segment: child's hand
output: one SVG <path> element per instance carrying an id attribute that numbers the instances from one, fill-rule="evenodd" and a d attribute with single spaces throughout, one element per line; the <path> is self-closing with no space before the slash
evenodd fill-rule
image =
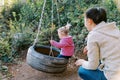
<path id="1" fill-rule="evenodd" d="M 53 41 L 54 40 L 50 40 L 51 45 Z"/>
<path id="2" fill-rule="evenodd" d="M 88 50 L 87 51 L 87 46 L 85 46 L 83 50 L 83 53 L 86 54 L 87 54 Z"/>

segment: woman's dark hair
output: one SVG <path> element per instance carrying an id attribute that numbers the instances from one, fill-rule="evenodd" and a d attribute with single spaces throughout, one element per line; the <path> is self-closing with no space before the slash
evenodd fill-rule
<path id="1" fill-rule="evenodd" d="M 107 22 L 107 17 L 106 12 L 104 8 L 98 8 L 100 7 L 96 8 L 92 8 L 86 11 L 85 16 L 86 14 L 86 18 L 88 18 L 92 19 L 95 24 L 98 24 L 103 21 Z"/>

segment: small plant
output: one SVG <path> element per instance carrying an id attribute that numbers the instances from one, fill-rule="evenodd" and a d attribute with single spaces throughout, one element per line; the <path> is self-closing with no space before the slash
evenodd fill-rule
<path id="1" fill-rule="evenodd" d="M 11 60 L 12 53 L 11 52 L 11 47 L 9 43 L 10 40 L 7 34 L 3 33 L 2 32 L 0 39 L 0 60 L 4 61 L 5 62 L 10 62 Z M 3 36 L 3 34 L 4 34 L 4 35 Z"/>

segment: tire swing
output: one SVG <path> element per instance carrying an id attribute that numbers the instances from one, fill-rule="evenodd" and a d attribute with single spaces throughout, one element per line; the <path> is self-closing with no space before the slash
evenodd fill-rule
<path id="1" fill-rule="evenodd" d="M 58 49 L 54 48 L 51 46 L 38 46 L 34 44 L 36 44 L 38 40 L 38 36 L 39 34 L 42 21 L 42 19 L 43 15 L 46 2 L 46 0 L 44 0 L 43 8 L 42 11 L 40 20 L 38 28 L 38 32 L 35 40 L 34 41 L 33 45 L 29 47 L 27 54 L 26 60 L 27 64 L 31 66 L 33 68 L 40 71 L 50 73 L 60 73 L 66 70 L 68 61 L 67 59 L 61 58 L 56 57 L 60 52 Z M 53 19 L 53 13 L 52 15 L 52 21 Z M 52 12 L 53 10 L 53 5 L 52 7 Z M 52 53 L 52 57 L 51 55 Z M 53 3 L 53 0 L 52 1 Z"/>

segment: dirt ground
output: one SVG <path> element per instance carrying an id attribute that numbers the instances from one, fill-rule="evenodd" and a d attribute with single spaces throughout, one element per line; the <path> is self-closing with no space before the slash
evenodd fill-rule
<path id="1" fill-rule="evenodd" d="M 66 71 L 62 73 L 56 74 L 52 74 L 39 71 L 36 70 L 32 68 L 27 64 L 26 65 L 25 59 L 22 63 L 13 67 L 11 67 L 10 71 L 12 74 L 13 78 L 10 80 L 80 80 L 79 76 L 77 75 L 77 71 L 73 68 L 68 65 L 68 67 Z"/>
<path id="2" fill-rule="evenodd" d="M 10 79 L 3 79 L 6 80 L 81 80 L 77 73 L 77 69 L 79 68 L 74 65 L 75 59 L 76 58 L 71 58 L 69 61 L 67 68 L 68 69 L 63 72 L 58 74 L 53 74 L 47 73 L 40 71 L 39 71 L 35 69 L 34 69 L 27 64 L 26 61 L 26 56 L 22 57 L 18 62 L 17 60 L 17 64 L 13 64 L 8 66 L 9 70 L 9 71 L 12 76 Z M 79 56 L 82 57 L 84 57 L 84 55 Z M 26 55 L 25 53 L 24 55 Z"/>

